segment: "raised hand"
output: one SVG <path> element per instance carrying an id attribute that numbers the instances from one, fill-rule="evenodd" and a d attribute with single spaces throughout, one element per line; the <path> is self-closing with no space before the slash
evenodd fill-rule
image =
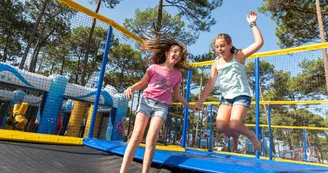
<path id="1" fill-rule="evenodd" d="M 251 10 L 249 14 L 249 15 L 246 16 L 246 18 L 249 24 L 251 24 L 255 22 L 256 22 L 257 18 L 257 14 L 253 11 Z"/>

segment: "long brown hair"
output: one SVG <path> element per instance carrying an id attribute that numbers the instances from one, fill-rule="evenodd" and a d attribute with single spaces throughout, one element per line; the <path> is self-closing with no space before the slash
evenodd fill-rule
<path id="1" fill-rule="evenodd" d="M 173 39 L 152 38 L 151 38 L 147 40 L 146 40 L 143 45 L 141 49 L 143 51 L 153 51 L 152 58 L 152 63 L 155 64 L 161 64 L 165 62 L 166 60 L 165 53 L 169 51 L 171 48 L 171 47 L 175 45 L 180 47 L 181 49 L 180 55 L 181 57 L 179 61 L 174 66 L 174 68 L 180 69 L 182 66 L 186 61 L 188 55 L 187 50 L 185 45 Z"/>
<path id="2" fill-rule="evenodd" d="M 212 44 L 211 44 L 215 51 L 215 41 L 218 39 L 223 39 L 229 44 L 233 43 L 232 42 L 232 39 L 231 38 L 228 34 L 222 33 L 218 34 L 218 36 L 213 40 Z M 236 47 L 232 46 L 232 48 L 230 50 L 231 53 L 234 54 L 235 54 L 239 51 Z"/>

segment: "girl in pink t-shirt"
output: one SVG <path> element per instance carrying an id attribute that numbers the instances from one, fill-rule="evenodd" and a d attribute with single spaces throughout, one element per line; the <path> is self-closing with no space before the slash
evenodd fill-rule
<path id="1" fill-rule="evenodd" d="M 152 60 L 152 65 L 147 70 L 143 78 L 124 92 L 126 99 L 130 100 L 133 96 L 133 92 L 142 88 L 147 84 L 149 84 L 143 93 L 143 97 L 137 111 L 135 123 L 131 138 L 126 148 L 120 172 L 125 173 L 132 162 L 137 148 L 142 140 L 145 129 L 149 119 L 151 118 L 148 133 L 146 139 L 146 144 L 143 162 L 143 167 L 142 172 L 149 172 L 150 167 L 154 153 L 159 132 L 167 116 L 169 106 L 172 102 L 172 92 L 178 102 L 179 100 L 183 105 L 187 106 L 193 111 L 195 106 L 191 106 L 180 94 L 180 88 L 182 77 L 181 73 L 179 70 L 183 63 L 186 61 L 187 53 L 186 47 L 174 40 L 168 39 L 150 39 L 144 43 L 142 50 L 148 50 L 153 51 Z"/>

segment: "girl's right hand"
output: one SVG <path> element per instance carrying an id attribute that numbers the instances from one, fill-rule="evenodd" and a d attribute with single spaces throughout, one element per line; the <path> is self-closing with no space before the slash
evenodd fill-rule
<path id="1" fill-rule="evenodd" d="M 129 87 L 124 91 L 124 95 L 127 100 L 131 100 L 133 96 L 133 92 L 134 92 L 131 87 Z"/>

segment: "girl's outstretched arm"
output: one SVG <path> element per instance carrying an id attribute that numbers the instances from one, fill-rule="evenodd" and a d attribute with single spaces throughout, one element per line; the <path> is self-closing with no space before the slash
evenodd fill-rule
<path id="1" fill-rule="evenodd" d="M 190 109 L 194 111 L 195 110 L 193 105 L 191 105 L 182 97 L 180 93 L 180 89 L 181 83 L 179 83 L 175 85 L 173 89 L 173 93 L 175 98 L 176 98 L 176 100 L 180 102 L 184 105 L 188 107 Z"/>
<path id="2" fill-rule="evenodd" d="M 130 87 L 127 88 L 124 92 L 125 97 L 127 100 L 131 100 L 133 96 L 134 91 L 138 90 L 142 88 L 148 83 L 150 79 L 147 73 L 145 73 L 145 74 L 141 80 Z"/>
<path id="3" fill-rule="evenodd" d="M 201 96 L 198 102 L 197 104 L 196 102 L 195 108 L 196 110 L 200 110 L 202 109 L 202 105 L 203 103 L 213 90 L 217 79 L 218 74 L 217 71 L 217 60 L 214 60 L 214 61 L 211 68 L 210 77 Z"/>
<path id="4" fill-rule="evenodd" d="M 257 16 L 256 12 L 250 11 L 250 13 L 246 18 L 250 26 L 254 36 L 255 42 L 251 44 L 251 45 L 244 49 L 242 49 L 242 55 L 245 59 L 250 56 L 256 52 L 263 46 L 264 42 L 262 35 L 259 29 L 256 24 Z"/>

